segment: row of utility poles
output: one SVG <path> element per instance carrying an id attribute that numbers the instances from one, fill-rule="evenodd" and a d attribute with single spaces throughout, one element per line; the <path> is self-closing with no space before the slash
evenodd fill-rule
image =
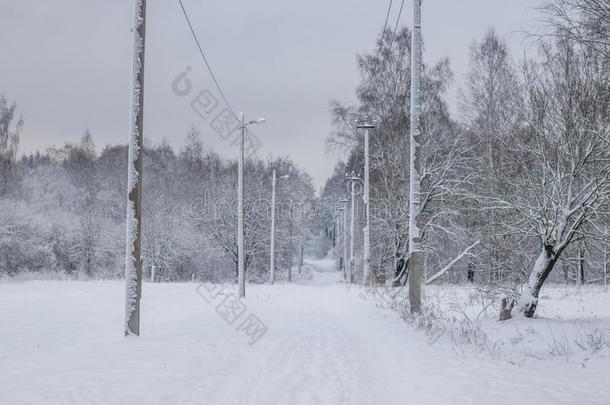
<path id="1" fill-rule="evenodd" d="M 246 122 L 243 113 L 240 113 L 240 154 L 238 168 L 238 229 L 237 233 L 238 247 L 238 275 L 239 297 L 245 297 L 245 260 L 244 255 L 245 251 L 244 242 L 244 172 L 244 146 L 247 127 L 251 125 L 264 123 L 266 119 L 262 118 Z M 277 175 L 275 167 L 272 172 L 272 190 L 271 213 L 270 257 L 269 282 L 274 285 L 275 279 L 275 237 L 276 201 Z M 288 282 L 292 281 L 293 228 L 294 208 L 292 205 L 290 211 L 291 222 L 290 225 L 289 250 L 290 254 L 288 270 Z M 302 233 L 299 231 L 298 246 L 298 272 L 301 273 L 301 268 L 303 264 L 303 244 Z M 299 227 L 301 227 L 303 208 L 303 203 L 297 203 L 296 205 L 299 210 Z M 290 174 L 280 176 L 281 180 L 288 179 Z"/>
<path id="2" fill-rule="evenodd" d="M 142 275 L 141 250 L 142 175 L 145 50 L 146 0 L 134 0 L 135 6 L 132 45 L 132 89 L 130 119 L 128 178 L 128 185 L 126 261 L 126 288 L 125 335 L 140 335 L 140 310 Z M 423 255 L 420 244 L 421 237 L 418 220 L 420 205 L 419 197 L 421 162 L 421 134 L 419 128 L 419 121 L 421 110 L 420 86 L 421 82 L 421 0 L 414 0 L 411 69 L 412 74 L 411 89 L 410 168 L 409 270 L 409 295 L 412 311 L 420 311 L 420 286 L 419 279 L 423 262 Z M 244 138 L 248 126 L 264 122 L 264 118 L 246 122 L 243 114 L 240 114 L 240 154 L 238 168 L 238 283 L 239 297 L 245 297 L 244 228 L 243 197 Z M 356 126 L 365 129 L 365 154 L 364 199 L 366 222 L 364 229 L 364 283 L 370 283 L 370 220 L 369 197 L 369 129 L 375 128 L 375 123 L 369 120 Z M 354 268 L 353 249 L 355 194 L 356 182 L 360 180 L 352 173 L 349 177 L 351 196 L 350 251 L 349 278 L 353 281 Z M 270 274 L 270 281 L 274 283 L 275 219 L 275 188 L 276 178 L 274 170 L 273 179 Z M 347 220 L 347 211 L 344 205 L 343 235 L 345 244 L 347 238 L 346 226 Z M 302 264 L 303 248 L 301 237 L 299 243 L 299 271 Z M 344 247 L 344 267 L 347 259 L 346 245 Z M 288 276 L 290 282 L 292 262 L 291 257 Z"/>
<path id="3" fill-rule="evenodd" d="M 408 269 L 409 299 L 412 312 L 419 312 L 421 307 L 421 278 L 424 256 L 421 246 L 421 234 L 419 217 L 420 213 L 421 159 L 421 151 L 422 135 L 420 130 L 421 98 L 422 49 L 421 34 L 421 8 L 422 0 L 413 0 L 413 24 L 412 35 L 410 128 L 409 143 L 410 147 L 409 194 L 409 232 Z M 364 129 L 364 181 L 353 172 L 346 174 L 346 180 L 349 185 L 351 200 L 350 236 L 347 235 L 347 199 L 341 199 L 337 217 L 337 224 L 342 234 L 343 254 L 342 263 L 345 278 L 353 283 L 354 271 L 354 229 L 356 185 L 362 182 L 364 186 L 364 201 L 365 225 L 363 229 L 363 285 L 374 283 L 373 277 L 370 273 L 370 179 L 369 129 L 376 129 L 376 123 L 368 117 L 362 122 L 357 124 L 355 128 Z M 349 263 L 348 261 L 347 242 L 349 238 Z"/>

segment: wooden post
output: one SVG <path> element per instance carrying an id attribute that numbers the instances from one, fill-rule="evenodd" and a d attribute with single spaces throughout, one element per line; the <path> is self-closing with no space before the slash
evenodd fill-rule
<path id="1" fill-rule="evenodd" d="M 132 87 L 128 160 L 128 197 L 126 227 L 126 298 L 125 335 L 140 335 L 140 308 L 142 277 L 141 242 L 142 172 L 144 92 L 146 0 L 134 0 L 135 8 L 134 13 L 133 38 Z"/>

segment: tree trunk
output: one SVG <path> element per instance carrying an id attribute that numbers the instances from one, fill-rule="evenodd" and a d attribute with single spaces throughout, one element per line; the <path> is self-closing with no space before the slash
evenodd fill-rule
<path id="1" fill-rule="evenodd" d="M 499 319 L 500 321 L 504 321 L 512 318 L 512 317 L 511 313 L 514 306 L 514 300 L 509 298 L 510 297 L 503 297 L 501 301 L 501 307 Z"/>
<path id="2" fill-rule="evenodd" d="M 606 244 L 604 247 L 604 285 L 608 286 L 608 244 L 606 240 Z"/>
<path id="3" fill-rule="evenodd" d="M 524 316 L 529 318 L 533 317 L 536 309 L 540 290 L 546 279 L 552 270 L 559 256 L 553 252 L 553 246 L 544 246 L 534 265 L 534 267 L 530 275 L 528 283 L 528 293 L 524 298 L 523 312 Z"/>
<path id="4" fill-rule="evenodd" d="M 608 226 L 606 226 L 606 228 L 604 232 L 604 285 L 608 286 Z"/>
<path id="5" fill-rule="evenodd" d="M 581 239 L 579 246 L 579 254 L 578 271 L 577 278 L 578 282 L 578 286 L 584 285 L 585 281 L 585 248 L 584 241 Z"/>

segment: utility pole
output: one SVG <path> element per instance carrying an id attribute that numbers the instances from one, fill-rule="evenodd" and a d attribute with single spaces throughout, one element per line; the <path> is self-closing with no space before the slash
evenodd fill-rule
<path id="1" fill-rule="evenodd" d="M 333 249 L 336 249 L 336 223 L 333 221 L 331 232 L 332 238 L 332 243 Z"/>
<path id="2" fill-rule="evenodd" d="M 238 281 L 239 297 L 245 297 L 245 274 L 244 251 L 244 223 L 243 200 L 243 177 L 244 155 L 244 145 L 245 131 L 246 127 L 244 114 L 240 113 L 241 128 L 240 135 L 240 153 L 238 163 L 238 239 Z"/>
<path id="3" fill-rule="evenodd" d="M 301 274 L 303 262 L 303 254 L 302 233 L 302 213 L 303 203 L 298 203 L 299 210 L 298 217 L 298 232 L 299 248 L 298 246 L 299 251 L 298 260 L 299 260 L 298 265 L 298 274 Z"/>
<path id="4" fill-rule="evenodd" d="M 290 216 L 289 239 L 289 255 L 288 278 L 288 282 L 291 282 L 292 278 L 293 246 L 293 232 L 294 212 L 294 208 L 292 204 L 291 203 L 290 210 Z"/>
<path id="5" fill-rule="evenodd" d="M 363 276 L 363 281 L 364 285 L 369 284 L 370 280 L 370 220 L 369 197 L 369 178 L 370 170 L 369 135 L 369 129 L 377 128 L 376 127 L 375 123 L 368 119 L 364 122 L 357 125 L 357 128 L 361 128 L 365 129 L 364 136 L 365 171 L 364 176 L 364 198 L 366 222 L 364 230 L 364 244 L 363 249 L 364 253 Z"/>
<path id="6" fill-rule="evenodd" d="M 238 163 L 238 233 L 237 237 L 238 245 L 238 283 L 239 297 L 245 297 L 245 281 L 244 242 L 244 211 L 243 207 L 244 191 L 243 179 L 244 161 L 244 155 L 245 133 L 248 126 L 252 124 L 262 123 L 266 121 L 262 118 L 260 118 L 246 123 L 244 113 L 240 113 L 240 151 Z"/>
<path id="7" fill-rule="evenodd" d="M 337 243 L 334 244 L 333 248 L 333 252 L 336 256 L 337 255 L 339 254 L 339 250 L 341 247 L 341 222 L 339 217 L 339 213 L 338 211 L 335 215 L 333 223 L 333 227 L 337 230 Z M 341 270 L 341 266 L 339 266 L 339 270 Z"/>
<path id="8" fill-rule="evenodd" d="M 126 282 L 125 321 L 124 330 L 125 336 L 133 335 L 140 336 L 140 306 L 142 282 L 141 239 L 142 166 L 143 141 L 144 84 L 146 0 L 135 0 L 133 32 L 132 92 L 131 97 L 130 128 L 128 152 L 128 182 L 127 190 L 128 196 L 126 220 L 126 263 L 125 274 Z"/>
<path id="9" fill-rule="evenodd" d="M 421 6 L 422 0 L 413 0 L 413 15 L 412 43 L 411 62 L 411 95 L 410 118 L 410 165 L 409 234 L 409 299 L 412 312 L 419 313 L 421 308 L 421 278 L 423 263 L 423 253 L 420 246 L 421 238 L 421 231 L 419 227 L 421 173 L 421 145 L 422 141 L 420 127 L 421 101 L 421 66 L 422 62 L 421 33 Z"/>
<path id="10" fill-rule="evenodd" d="M 276 194 L 276 169 L 273 169 L 272 180 L 272 191 L 271 214 L 271 230 L 270 253 L 270 283 L 274 285 L 275 277 L 275 269 L 274 265 L 275 253 L 275 216 Z"/>
<path id="11" fill-rule="evenodd" d="M 344 279 L 347 280 L 347 266 L 348 254 L 347 245 L 348 241 L 347 222 L 347 199 L 344 199 L 343 218 L 343 238 L 344 242 L 343 244 L 344 266 Z"/>
<path id="12" fill-rule="evenodd" d="M 339 268 L 338 266 L 339 271 L 341 271 L 343 267 L 343 257 L 341 256 L 340 249 L 342 249 L 342 242 L 343 244 L 342 236 L 341 211 L 339 207 L 333 218 L 336 224 L 338 236 L 338 241 L 333 252 L 335 256 L 339 255 Z"/>
<path id="13" fill-rule="evenodd" d="M 350 250 L 349 273 L 349 278 L 351 284 L 354 280 L 354 242 L 355 236 L 354 232 L 355 220 L 355 206 L 356 184 L 363 182 L 353 171 L 349 174 L 346 174 L 346 181 L 348 181 L 350 185 L 351 203 L 351 209 L 350 232 Z"/>
<path id="14" fill-rule="evenodd" d="M 342 232 L 343 262 L 343 266 L 344 280 L 347 280 L 347 259 L 348 261 L 347 253 L 348 255 L 347 246 L 348 242 L 347 223 L 347 203 L 350 201 L 346 198 L 343 198 L 338 201 L 342 204 L 339 210 L 342 215 Z"/>
<path id="15" fill-rule="evenodd" d="M 350 242 L 350 256 L 349 271 L 349 275 L 350 283 L 354 283 L 354 231 L 355 209 L 355 185 L 352 181 L 350 190 L 351 194 L 351 211 L 350 234 L 351 235 Z"/>

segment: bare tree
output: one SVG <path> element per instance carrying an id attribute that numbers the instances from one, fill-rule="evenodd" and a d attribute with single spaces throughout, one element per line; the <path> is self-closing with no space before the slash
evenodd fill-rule
<path id="1" fill-rule="evenodd" d="M 15 166 L 17 159 L 17 152 L 19 144 L 19 139 L 21 131 L 23 127 L 23 117 L 17 119 L 15 115 L 16 111 L 16 103 L 10 104 L 4 96 L 0 96 L 0 183 L 0 197 L 8 191 L 10 180 L 14 173 Z"/>
<path id="2" fill-rule="evenodd" d="M 363 139 L 357 136 L 353 123 L 362 116 L 369 115 L 379 119 L 378 128 L 371 132 L 371 171 L 370 175 L 371 211 L 371 268 L 381 282 L 383 274 L 405 275 L 408 258 L 408 238 L 409 158 L 407 136 L 409 129 L 408 110 L 409 112 L 411 33 L 406 27 L 395 33 L 389 30 L 380 36 L 379 53 L 358 57 L 362 80 L 357 89 L 360 105 L 353 106 L 332 102 L 331 106 L 336 131 L 328 140 L 329 146 L 340 146 L 350 151 L 346 170 L 363 171 Z M 456 238 L 457 233 L 462 235 L 459 205 L 466 199 L 466 185 L 473 181 L 473 162 L 470 158 L 470 147 L 464 140 L 465 133 L 450 117 L 445 95 L 452 78 L 448 60 L 443 59 L 432 66 L 424 65 L 421 84 L 422 106 L 420 123 L 422 138 L 422 159 L 420 196 L 421 228 L 423 248 L 429 252 L 437 251 L 440 241 L 445 245 L 440 254 L 429 255 L 428 264 L 436 268 L 450 259 L 446 255 L 457 255 L 469 244 L 465 238 Z M 341 181 L 342 174 L 336 173 L 327 185 L 335 188 L 332 194 L 340 194 L 346 190 Z M 458 247 L 446 247 L 452 241 L 457 241 Z M 397 267 L 404 271 L 395 274 Z"/>
<path id="3" fill-rule="evenodd" d="M 469 140 L 474 151 L 473 158 L 476 162 L 477 179 L 476 186 L 471 190 L 476 195 L 498 193 L 502 186 L 501 181 L 505 163 L 505 141 L 519 121 L 519 85 L 514 67 L 510 58 L 506 42 L 499 37 L 492 27 L 480 42 L 475 42 L 471 47 L 471 57 L 469 71 L 465 77 L 465 89 L 460 92 L 460 106 L 469 130 Z M 502 213 L 483 205 L 475 198 L 472 205 L 481 215 L 479 226 L 483 234 L 485 256 L 481 258 L 482 264 L 487 268 L 490 282 L 502 283 L 510 264 L 506 250 L 503 246 L 508 242 L 500 227 Z"/>
<path id="4" fill-rule="evenodd" d="M 542 62 L 528 62 L 524 69 L 524 125 L 510 140 L 509 154 L 503 157 L 510 162 L 503 174 L 512 180 L 512 186 L 508 187 L 495 198 L 495 209 L 512 211 L 517 216 L 503 225 L 514 233 L 539 240 L 539 248 L 520 307 L 526 317 L 532 317 L 537 307 L 540 290 L 562 254 L 571 244 L 585 236 L 588 230 L 599 230 L 599 212 L 610 196 L 610 151 L 609 147 L 610 97 L 608 74 L 599 57 L 588 50 L 575 47 L 567 38 L 554 45 L 546 44 L 542 47 Z"/>
<path id="5" fill-rule="evenodd" d="M 552 31 L 552 35 L 563 37 L 595 50 L 595 51 L 605 55 L 606 59 L 610 58 L 610 0 L 549 0 L 541 7 L 544 14 L 545 21 Z"/>

